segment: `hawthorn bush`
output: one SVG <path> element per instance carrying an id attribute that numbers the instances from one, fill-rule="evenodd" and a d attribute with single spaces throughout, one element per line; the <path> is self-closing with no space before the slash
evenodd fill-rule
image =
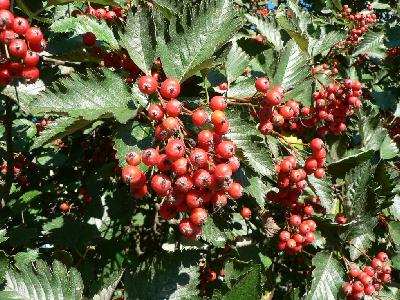
<path id="1" fill-rule="evenodd" d="M 400 178 L 399 174 L 400 114 L 399 68 L 400 64 L 400 4 L 396 1 L 375 0 L 371 2 L 336 0 L 319 1 L 171 0 L 100 0 L 84 1 L 62 0 L 33 1 L 23 0 L 0 0 L 0 85 L 1 89 L 0 124 L 0 196 L 0 299 L 219 299 L 223 300 L 290 299 L 321 300 L 346 299 L 400 299 Z"/>

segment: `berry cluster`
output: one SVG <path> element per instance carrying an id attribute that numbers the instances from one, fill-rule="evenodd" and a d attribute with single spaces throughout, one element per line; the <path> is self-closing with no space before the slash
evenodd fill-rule
<path id="1" fill-rule="evenodd" d="M 92 16 L 98 19 L 102 19 L 111 22 L 113 22 L 118 18 L 122 19 L 125 11 L 124 8 L 120 7 L 116 5 L 113 5 L 109 8 L 100 8 L 96 9 L 90 6 L 86 9 L 84 13 L 79 10 L 76 10 L 72 11 L 71 15 L 74 16 L 79 16 L 77 15 L 86 16 Z"/>
<path id="2" fill-rule="evenodd" d="M 179 229 L 183 235 L 190 239 L 198 238 L 201 234 L 201 226 L 208 217 L 207 208 L 220 209 L 226 205 L 229 198 L 236 199 L 240 198 L 244 192 L 242 186 L 232 180 L 232 174 L 239 169 L 239 161 L 235 154 L 236 148 L 234 143 L 224 139 L 223 135 L 228 132 L 230 124 L 224 111 L 227 106 L 226 100 L 221 96 L 214 96 L 210 102 L 210 107 L 213 111 L 210 118 L 214 130 L 201 130 L 197 136 L 197 141 L 185 137 L 188 135 L 179 116 L 184 112 L 191 115 L 193 124 L 199 127 L 206 125 L 209 118 L 208 114 L 200 108 L 192 112 L 185 108 L 181 102 L 175 99 L 179 96 L 181 89 L 179 82 L 173 78 L 169 78 L 161 83 L 159 90 L 161 104 L 152 103 L 147 110 L 147 115 L 155 127 L 155 138 L 164 146 L 161 151 L 159 147 L 146 149 L 141 155 L 135 151 L 127 152 L 126 159 L 128 165 L 122 171 L 122 180 L 129 185 L 134 198 L 142 198 L 148 193 L 147 176 L 138 166 L 141 162 L 147 166 L 156 168 L 159 172 L 151 176 L 150 185 L 152 192 L 165 199 L 160 208 L 160 215 L 167 220 L 175 218 L 179 212 L 188 213 L 188 217 L 181 219 Z M 152 76 L 142 76 L 138 82 L 139 89 L 146 94 L 152 94 L 158 91 L 158 81 Z M 245 215 L 249 217 L 248 211 Z"/>
<path id="3" fill-rule="evenodd" d="M 274 129 L 279 129 L 285 131 L 291 131 L 297 133 L 302 133 L 305 128 L 311 128 L 317 126 L 317 133 L 320 137 L 330 133 L 338 135 L 346 130 L 346 118 L 350 116 L 354 113 L 354 109 L 360 108 L 362 103 L 359 97 L 362 95 L 362 86 L 360 82 L 353 80 L 347 78 L 343 84 L 337 82 L 328 84 L 324 86 L 313 94 L 314 107 L 300 106 L 300 103 L 293 99 L 281 104 L 281 102 L 285 95 L 282 86 L 276 86 L 269 90 L 269 82 L 267 78 L 258 78 L 256 82 L 256 87 L 259 92 L 266 93 L 261 102 L 261 108 L 258 113 L 258 117 L 260 121 L 259 128 L 260 132 L 266 135 L 274 134 Z"/>
<path id="4" fill-rule="evenodd" d="M 7 58 L 0 63 L 0 85 L 7 85 L 17 78 L 21 78 L 29 82 L 35 82 L 39 77 L 40 72 L 37 66 L 40 60 L 39 53 L 44 50 L 46 46 L 46 42 L 41 31 L 38 27 L 31 27 L 29 21 L 25 18 L 16 16 L 9 10 L 10 6 L 10 1 L 6 0 L 2 0 L 0 3 L 0 43 L 5 46 L 1 53 L 1 56 Z"/>
<path id="5" fill-rule="evenodd" d="M 298 253 L 302 251 L 303 246 L 313 243 L 315 240 L 315 235 L 316 223 L 312 219 L 308 219 L 304 220 L 300 215 L 291 215 L 289 221 L 291 226 L 290 231 L 284 230 L 279 233 L 279 241 L 277 245 L 278 249 L 286 252 L 290 254 L 294 253 Z"/>
<path id="6" fill-rule="evenodd" d="M 392 48 L 387 50 L 386 52 L 388 57 L 390 57 L 395 56 L 400 54 L 400 47 L 395 47 L 397 48 Z"/>
<path id="7" fill-rule="evenodd" d="M 346 296 L 351 300 L 357 300 L 361 299 L 366 295 L 370 296 L 382 289 L 382 284 L 387 284 L 391 282 L 391 270 L 390 263 L 388 255 L 384 252 L 379 252 L 374 259 L 372 259 L 371 265 L 366 265 L 361 272 L 360 267 L 353 267 L 349 270 L 348 274 L 350 278 L 349 282 L 345 283 L 342 288 Z"/>
<path id="8" fill-rule="evenodd" d="M 47 126 L 53 122 L 49 119 L 45 118 L 41 121 L 39 121 L 35 123 L 36 131 L 36 136 L 39 136 L 40 134 L 46 127 Z"/>
<path id="9" fill-rule="evenodd" d="M 351 28 L 348 34 L 345 42 L 342 42 L 336 45 L 339 48 L 346 48 L 351 50 L 355 48 L 358 44 L 359 40 L 376 21 L 378 17 L 374 14 L 352 13 L 352 9 L 347 5 L 343 5 L 343 11 L 337 14 L 338 18 L 343 19 L 347 22 L 350 22 L 351 24 L 349 27 Z M 368 8 L 370 10 L 374 9 L 370 5 Z"/>
<path id="10" fill-rule="evenodd" d="M 28 176 L 26 175 L 27 173 L 33 166 L 32 162 L 27 159 L 23 154 L 18 154 L 20 155 L 15 155 L 14 160 L 13 172 L 15 177 L 15 181 L 21 186 L 25 186 L 29 185 Z M 3 162 L 0 166 L 0 170 L 3 175 L 7 174 L 8 167 L 7 162 Z"/>

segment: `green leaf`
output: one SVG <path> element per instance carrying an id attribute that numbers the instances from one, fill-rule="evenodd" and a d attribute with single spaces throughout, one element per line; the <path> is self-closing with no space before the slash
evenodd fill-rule
<path id="1" fill-rule="evenodd" d="M 220 220 L 216 217 L 215 221 L 213 217 L 214 216 L 208 216 L 208 217 L 202 228 L 202 239 L 216 247 L 221 248 L 225 247 L 226 242 L 233 236 L 229 236 L 229 232 L 228 232 L 223 224 L 221 224 Z"/>
<path id="2" fill-rule="evenodd" d="M 185 1 L 177 0 L 153 0 L 153 2 L 152 2 L 163 14 L 163 15 L 169 19 L 173 17 L 175 15 L 179 13 L 179 5 Z"/>
<path id="3" fill-rule="evenodd" d="M 134 150 L 144 150 L 151 147 L 154 138 L 151 127 L 141 124 L 136 121 L 131 121 L 126 124 L 120 125 L 117 129 L 116 134 L 113 139 L 114 148 L 117 152 L 117 158 L 121 167 L 123 167 L 126 165 L 125 156 L 129 151 Z"/>
<path id="4" fill-rule="evenodd" d="M 251 268 L 252 268 L 252 264 L 248 262 L 245 262 L 234 259 L 228 259 L 225 263 L 224 269 L 225 281 L 228 287 L 232 289 L 232 285 L 240 279 L 244 274 L 248 273 Z"/>
<path id="5" fill-rule="evenodd" d="M 251 59 L 250 55 L 247 54 L 238 44 L 236 40 L 232 41 L 232 46 L 228 54 L 225 65 L 227 80 L 228 78 L 228 83 L 230 83 L 234 81 L 242 74 L 244 70 L 248 65 Z"/>
<path id="6" fill-rule="evenodd" d="M 327 165 L 329 173 L 334 175 L 338 177 L 340 177 L 346 173 L 347 171 L 356 166 L 368 160 L 373 156 L 374 152 L 374 150 L 366 150 L 362 151 L 358 151 L 355 153 L 347 155 L 340 159 L 336 161 L 329 164 Z"/>
<path id="7" fill-rule="evenodd" d="M 380 155 L 382 159 L 390 160 L 391 159 L 395 158 L 399 153 L 399 149 L 396 143 L 392 140 L 388 134 L 387 134 L 384 139 L 380 147 Z"/>
<path id="8" fill-rule="evenodd" d="M 395 195 L 393 199 L 392 198 L 393 203 L 389 209 L 391 213 L 397 221 L 400 221 L 400 195 Z"/>
<path id="9" fill-rule="evenodd" d="M 310 80 L 306 80 L 303 82 L 297 85 L 291 90 L 286 93 L 284 99 L 281 101 L 284 102 L 288 101 L 292 99 L 295 99 L 304 105 L 309 106 L 311 106 L 312 93 L 313 89 L 313 81 L 311 78 Z"/>
<path id="10" fill-rule="evenodd" d="M 364 35 L 364 39 L 361 41 L 353 54 L 353 58 L 363 53 L 367 53 L 369 57 L 383 58 L 386 57 L 386 47 L 384 46 L 385 32 L 381 31 L 382 32 L 375 32 L 371 30 L 370 30 Z"/>
<path id="11" fill-rule="evenodd" d="M 279 51 L 283 48 L 284 44 L 282 38 L 281 30 L 278 23 L 274 17 L 263 17 L 257 16 L 250 14 L 245 14 L 248 21 L 256 26 L 258 31 L 266 38 L 267 42 L 273 45 L 275 49 Z"/>
<path id="12" fill-rule="evenodd" d="M 344 282 L 343 277 L 345 274 L 343 267 L 337 259 L 335 258 L 333 253 L 320 252 L 311 260 L 314 267 L 312 275 L 313 281 L 310 289 L 307 293 L 304 299 L 307 300 L 332 300 L 339 299 L 339 294 L 341 290 L 341 287 Z"/>
<path id="13" fill-rule="evenodd" d="M 258 141 L 260 138 L 254 122 L 250 121 L 248 116 L 237 111 L 230 110 L 227 113 L 229 119 L 231 123 L 230 131 L 226 135 L 226 137 L 235 143 L 238 149 L 240 149 L 247 163 L 256 173 L 267 176 L 272 176 L 274 173 L 274 166 L 272 158 L 268 150 L 266 145 Z"/>
<path id="14" fill-rule="evenodd" d="M 21 98 L 27 97 L 30 99 L 29 108 L 33 114 L 49 113 L 52 114 L 65 115 L 76 118 L 82 118 L 86 120 L 91 121 L 104 117 L 109 117 L 114 116 L 119 122 L 125 123 L 136 115 L 138 104 L 142 99 L 144 95 L 132 94 L 122 78 L 114 72 L 104 69 L 104 76 L 91 71 L 88 76 L 80 75 L 72 73 L 70 78 L 63 78 L 51 88 L 34 97 L 27 95 L 20 95 Z"/>
<path id="15" fill-rule="evenodd" d="M 128 15 L 125 28 L 125 32 L 121 35 L 120 46 L 126 49 L 134 63 L 144 72 L 149 75 L 151 74 L 151 69 L 154 63 L 156 55 L 156 39 L 154 19 L 152 15 L 148 9 L 144 9 L 144 10 L 136 12 L 136 15 L 131 12 Z"/>
<path id="16" fill-rule="evenodd" d="M 310 42 L 308 46 L 308 52 L 311 57 L 313 57 L 323 53 L 324 52 L 330 49 L 339 42 L 345 39 L 346 37 L 345 33 L 344 32 L 336 31 L 332 31 L 326 34 L 322 34 L 320 38 L 316 39 L 314 38 L 310 38 Z"/>
<path id="17" fill-rule="evenodd" d="M 223 300 L 256 300 L 260 299 L 261 289 L 260 284 L 261 286 L 261 269 L 260 265 L 256 265 L 240 280 L 234 285 L 230 291 L 223 296 Z"/>
<path id="18" fill-rule="evenodd" d="M 201 255 L 195 251 L 184 251 L 182 252 L 175 252 L 171 254 L 160 254 L 140 263 L 138 267 L 134 269 L 126 271 L 124 282 L 126 299 L 151 300 L 174 299 L 180 299 L 184 300 L 195 299 L 198 293 L 196 286 L 199 284 L 199 270 L 198 261 Z"/>
<path id="19" fill-rule="evenodd" d="M 392 239 L 397 250 L 400 251 L 400 222 L 396 221 L 396 222 L 393 221 L 388 223 L 389 232 L 391 239 Z"/>
<path id="20" fill-rule="evenodd" d="M 158 51 L 167 77 L 174 77 L 182 82 L 204 68 L 210 66 L 215 51 L 225 44 L 242 25 L 242 19 L 239 14 L 238 10 L 235 9 L 231 0 L 202 0 L 199 4 L 187 9 L 180 18 L 174 16 L 171 20 L 171 23 L 168 29 L 169 35 L 169 39 L 165 36 L 158 38 Z M 163 28 L 160 28 L 159 32 L 164 32 Z M 191 24 L 188 26 L 182 26 L 182 24 Z"/>
<path id="21" fill-rule="evenodd" d="M 287 43 L 280 56 L 279 62 L 274 76 L 272 85 L 282 85 L 284 88 L 289 89 L 294 87 L 303 82 L 309 74 L 309 68 L 306 56 L 304 54 L 293 40 L 292 40 Z"/>
<path id="22" fill-rule="evenodd" d="M 307 179 L 310 185 L 314 192 L 320 200 L 321 201 L 321 205 L 325 208 L 327 212 L 329 212 L 333 209 L 334 205 L 334 200 L 332 196 L 333 195 L 332 182 L 331 178 L 327 177 L 323 179 L 319 179 L 313 176 L 308 176 L 308 178 Z"/>
<path id="23" fill-rule="evenodd" d="M 233 85 L 229 87 L 227 94 L 230 97 L 250 97 L 254 95 L 257 91 L 255 87 L 255 83 L 256 79 L 252 78 L 246 78 L 246 79 L 239 81 L 235 81 L 237 82 Z"/>
<path id="24" fill-rule="evenodd" d="M 42 192 L 37 190 L 31 190 L 26 192 L 20 197 L 19 201 L 20 201 L 25 204 L 29 203 L 30 202 L 42 194 Z"/>
<path id="25" fill-rule="evenodd" d="M 117 286 L 121 280 L 124 270 L 123 270 L 116 272 L 110 277 L 108 281 L 102 289 L 94 296 L 92 300 L 111 300 Z"/>
<path id="26" fill-rule="evenodd" d="M 15 263 L 18 268 L 19 268 L 22 266 L 30 264 L 34 262 L 38 259 L 39 255 L 39 253 L 38 249 L 27 249 L 26 251 L 22 252 L 18 252 L 14 257 Z"/>
<path id="27" fill-rule="evenodd" d="M 68 117 L 60 117 L 48 125 L 46 127 L 40 134 L 39 136 L 34 139 L 34 143 L 31 147 L 31 150 L 39 148 L 56 140 L 61 139 L 66 136 L 70 135 L 91 123 L 85 120 L 72 118 Z"/>
<path id="28" fill-rule="evenodd" d="M 400 270 L 400 254 L 396 254 L 395 256 L 391 257 L 391 259 L 390 259 L 392 267 L 396 269 L 396 270 Z"/>
<path id="29" fill-rule="evenodd" d="M 6 242 L 5 241 L 9 238 L 6 236 L 6 232 L 7 233 L 5 229 L 1 229 L 0 232 L 0 243 Z"/>
<path id="30" fill-rule="evenodd" d="M 106 43 L 112 49 L 118 49 L 118 42 L 115 37 L 111 28 L 107 24 L 105 20 L 99 20 L 93 17 L 89 16 L 78 16 L 74 17 L 71 17 L 60 19 L 56 21 L 50 26 L 50 30 L 54 32 L 59 33 L 71 32 L 75 35 L 79 35 L 84 34 L 88 32 L 95 34 L 97 40 Z"/>
<path id="31" fill-rule="evenodd" d="M 52 270 L 44 261 L 38 260 L 33 267 L 31 266 L 21 266 L 19 270 L 11 267 L 6 274 L 6 284 L 2 292 L 0 290 L 0 298 L 5 300 L 9 299 L 20 300 L 45 300 L 57 298 L 61 299 L 82 300 L 83 286 L 81 277 L 78 271 L 72 267 L 68 272 L 64 265 L 57 261 L 53 261 Z"/>
<path id="32" fill-rule="evenodd" d="M 246 168 L 243 165 L 234 175 L 234 179 L 240 183 L 244 188 L 245 193 L 249 195 L 254 198 L 259 206 L 263 208 L 265 204 L 266 192 L 268 189 L 267 185 L 265 184 L 265 180 L 262 180 L 262 178 L 250 169 Z"/>

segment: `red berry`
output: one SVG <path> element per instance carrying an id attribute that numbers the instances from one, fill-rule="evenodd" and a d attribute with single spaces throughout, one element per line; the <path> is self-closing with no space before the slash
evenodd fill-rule
<path id="1" fill-rule="evenodd" d="M 39 28 L 35 27 L 32 27 L 28 28 L 25 34 L 25 37 L 30 44 L 37 44 L 41 42 L 43 38 L 43 34 L 41 30 Z"/>
<path id="2" fill-rule="evenodd" d="M 314 138 L 310 143 L 310 148 L 311 146 L 312 151 L 316 151 L 322 149 L 324 146 L 324 144 L 322 140 L 318 138 Z"/>
<path id="3" fill-rule="evenodd" d="M 315 177 L 320 179 L 324 177 L 325 177 L 325 170 L 322 168 L 317 168 L 319 169 L 315 170 L 314 175 Z"/>
<path id="4" fill-rule="evenodd" d="M 216 149 L 216 153 L 221 157 L 225 159 L 228 159 L 234 156 L 235 156 L 236 147 L 235 146 L 231 141 L 221 141 L 223 142 L 219 143 Z"/>
<path id="5" fill-rule="evenodd" d="M 178 177 L 175 182 L 175 185 L 177 189 L 181 192 L 185 193 L 189 192 L 192 188 L 193 187 L 193 183 L 191 177 L 187 175 L 183 175 L 183 176 Z"/>
<path id="6" fill-rule="evenodd" d="M 179 226 L 179 230 L 181 233 L 181 234 L 190 239 L 194 239 L 198 238 L 201 234 L 201 227 L 196 225 L 191 222 L 189 218 L 186 218 L 181 220 Z"/>
<path id="7" fill-rule="evenodd" d="M 347 222 L 346 218 L 343 216 L 337 216 L 336 221 L 338 224 L 346 224 Z"/>
<path id="8" fill-rule="evenodd" d="M 314 242 L 316 237 L 314 232 L 307 232 L 305 235 L 305 242 L 308 244 L 310 244 Z"/>
<path id="9" fill-rule="evenodd" d="M 243 188 L 241 184 L 239 183 L 232 183 L 229 188 L 228 191 L 229 196 L 234 199 L 238 199 L 242 197 L 243 193 Z"/>
<path id="10" fill-rule="evenodd" d="M 30 26 L 29 21 L 26 19 L 22 17 L 16 17 L 13 22 L 13 28 L 14 32 L 21 35 L 25 33 Z"/>
<path id="11" fill-rule="evenodd" d="M 168 117 L 162 121 L 162 126 L 168 131 L 172 132 L 177 130 L 179 126 L 179 122 L 177 118 L 173 117 Z"/>
<path id="12" fill-rule="evenodd" d="M 211 98 L 210 103 L 210 107 L 213 111 L 218 110 L 222 111 L 226 109 L 227 105 L 227 103 L 224 97 L 220 96 L 215 96 Z"/>
<path id="13" fill-rule="evenodd" d="M 190 162 L 192 163 L 194 167 L 201 168 L 206 166 L 208 162 L 208 153 L 202 149 L 198 148 L 196 148 L 192 150 L 189 156 Z"/>
<path id="14" fill-rule="evenodd" d="M 135 151 L 131 151 L 126 154 L 125 159 L 128 165 L 135 166 L 139 165 L 141 161 L 141 154 L 140 154 Z"/>
<path id="15" fill-rule="evenodd" d="M 38 53 L 36 52 L 31 51 L 27 51 L 26 56 L 24 58 L 24 62 L 25 66 L 30 67 L 34 67 L 39 63 L 40 57 Z"/>
<path id="16" fill-rule="evenodd" d="M 157 89 L 158 84 L 155 78 L 151 76 L 143 76 L 139 79 L 138 83 L 138 87 L 141 92 L 145 94 L 150 94 L 154 93 Z"/>
<path id="17" fill-rule="evenodd" d="M 122 170 L 122 179 L 124 183 L 128 184 L 133 185 L 137 184 L 141 180 L 143 172 L 138 168 L 136 166 L 126 165 Z"/>
<path id="18" fill-rule="evenodd" d="M 148 115 L 152 120 L 156 120 L 157 121 L 162 119 L 164 115 L 164 111 L 162 107 L 160 105 L 156 104 L 151 104 L 147 110 L 148 114 Z"/>
<path id="19" fill-rule="evenodd" d="M 292 168 L 292 164 L 287 160 L 283 160 L 280 165 L 280 171 L 284 173 L 288 173 L 290 172 Z"/>
<path id="20" fill-rule="evenodd" d="M 193 224 L 201 226 L 207 219 L 208 215 L 207 211 L 203 208 L 199 208 L 194 208 L 191 214 L 190 215 L 190 220 Z"/>
<path id="21" fill-rule="evenodd" d="M 240 163 L 239 159 L 235 156 L 234 156 L 228 159 L 228 165 L 231 167 L 232 171 L 232 172 L 236 172 L 240 167 Z"/>
<path id="22" fill-rule="evenodd" d="M 385 262 L 389 260 L 389 259 L 388 255 L 384 252 L 380 252 L 376 255 L 376 259 L 377 258 L 383 262 Z"/>
<path id="23" fill-rule="evenodd" d="M 215 209 L 220 209 L 227 205 L 228 199 L 228 198 L 224 192 L 216 192 L 212 198 L 212 203 Z"/>
<path id="24" fill-rule="evenodd" d="M 10 0 L 0 0 L 0 9 L 3 10 L 3 9 L 5 10 L 9 9 L 10 5 Z"/>
<path id="25" fill-rule="evenodd" d="M 354 278 L 357 278 L 360 274 L 361 272 L 359 268 L 358 267 L 354 267 L 350 269 L 348 273 L 349 275 L 350 276 Z"/>
<path id="26" fill-rule="evenodd" d="M 266 94 L 265 100 L 268 105 L 273 106 L 277 105 L 281 102 L 282 98 L 281 94 L 279 92 L 272 90 Z"/>
<path id="27" fill-rule="evenodd" d="M 224 181 L 229 180 L 232 175 L 232 170 L 228 164 L 220 164 L 216 166 L 214 170 L 214 174 L 217 180 L 222 181 Z"/>
<path id="28" fill-rule="evenodd" d="M 302 221 L 300 216 L 298 215 L 292 215 L 289 220 L 291 225 L 297 227 L 299 227 Z"/>
<path id="29" fill-rule="evenodd" d="M 171 99 L 167 104 L 165 110 L 168 116 L 173 117 L 177 117 L 181 114 L 182 108 L 182 103 L 179 101 L 175 99 Z"/>
<path id="30" fill-rule="evenodd" d="M 251 210 L 249 208 L 245 207 L 243 207 L 241 211 L 241 216 L 244 218 L 250 218 L 251 214 Z"/>
<path id="31" fill-rule="evenodd" d="M 197 169 L 193 174 L 192 179 L 195 186 L 201 189 L 203 189 L 207 188 L 211 185 L 212 181 L 212 179 L 211 174 L 207 171 L 203 169 Z"/>
<path id="32" fill-rule="evenodd" d="M 213 124 L 214 125 L 219 125 L 224 123 L 228 121 L 227 120 L 226 116 L 224 112 L 219 110 L 215 110 L 211 115 L 211 121 Z"/>
<path id="33" fill-rule="evenodd" d="M 360 292 L 364 290 L 364 285 L 359 281 L 355 281 L 353 284 L 353 290 L 356 292 Z"/>
<path id="34" fill-rule="evenodd" d="M 369 276 L 372 276 L 370 277 L 374 276 L 375 272 L 375 270 L 370 266 L 365 266 L 363 271 Z"/>
<path id="35" fill-rule="evenodd" d="M 308 215 L 312 215 L 314 212 L 314 208 L 310 205 L 308 205 L 304 207 L 304 213 Z"/>
<path id="36" fill-rule="evenodd" d="M 352 294 L 352 290 L 353 290 L 352 284 L 348 283 L 345 283 L 342 287 L 343 291 L 346 296 L 348 296 Z"/>
<path id="37" fill-rule="evenodd" d="M 40 72 L 38 68 L 36 67 L 24 67 L 22 71 L 22 78 L 27 81 L 29 82 L 33 82 L 37 80 L 39 78 L 40 74 Z"/>
<path id="38" fill-rule="evenodd" d="M 285 120 L 289 120 L 290 119 L 294 116 L 294 112 L 292 108 L 290 106 L 284 105 L 279 108 L 279 113 Z"/>
<path id="39" fill-rule="evenodd" d="M 213 133 L 208 130 L 203 130 L 199 132 L 197 140 L 200 145 L 210 145 L 212 143 L 213 139 Z"/>
<path id="40" fill-rule="evenodd" d="M 159 195 L 162 196 L 166 195 L 167 193 L 171 188 L 171 181 L 169 177 L 163 174 L 157 174 L 152 177 L 151 184 L 152 189 Z"/>
<path id="41" fill-rule="evenodd" d="M 0 9 L 0 27 L 5 27 L 5 29 L 12 29 L 14 20 L 14 16 L 13 13 L 8 10 L 6 10 L 2 9 L 1 11 Z"/>
<path id="42" fill-rule="evenodd" d="M 270 86 L 270 83 L 268 79 L 264 77 L 261 77 L 256 80 L 255 86 L 258 92 L 266 93 L 268 90 Z"/>
<path id="43" fill-rule="evenodd" d="M 143 153 L 142 157 L 142 161 L 145 165 L 150 166 L 154 166 L 158 164 L 159 158 L 160 156 L 157 150 L 153 148 L 147 148 Z"/>
<path id="44" fill-rule="evenodd" d="M 297 245 L 296 241 L 293 239 L 289 239 L 286 243 L 286 247 L 290 249 L 292 249 L 296 247 Z"/>
<path id="45" fill-rule="evenodd" d="M 179 175 L 183 175 L 187 173 L 188 169 L 188 161 L 185 157 L 181 157 L 173 162 L 172 165 L 172 169 L 175 174 Z M 171 161 L 169 158 L 167 159 L 170 161 Z"/>
<path id="46" fill-rule="evenodd" d="M 159 157 L 158 164 L 157 162 L 157 167 L 159 171 L 165 172 L 171 169 L 172 162 L 171 161 L 166 154 L 161 154 Z M 186 173 L 186 168 L 185 171 L 184 173 Z"/>
<path id="47" fill-rule="evenodd" d="M 372 261 L 372 266 L 375 270 L 379 270 L 382 268 L 382 264 L 383 265 L 381 260 L 377 258 L 374 258 Z"/>
<path id="48" fill-rule="evenodd" d="M 373 285 L 368 285 L 364 287 L 364 293 L 367 295 L 372 295 L 375 291 L 375 289 Z"/>
<path id="49" fill-rule="evenodd" d="M 4 44 L 10 44 L 13 40 L 17 38 L 17 34 L 12 30 L 4 30 L 0 32 L 0 42 Z"/>
<path id="50" fill-rule="evenodd" d="M 46 41 L 47 40 L 43 39 L 36 43 L 30 42 L 29 45 L 30 50 L 37 52 L 41 52 L 45 50 L 47 45 Z"/>
<path id="51" fill-rule="evenodd" d="M 177 160 L 179 158 L 183 157 L 185 153 L 186 149 L 185 145 L 183 141 L 179 139 L 173 139 L 175 140 L 170 140 L 165 148 L 165 152 L 169 158 L 173 161 Z"/>
<path id="52" fill-rule="evenodd" d="M 171 205 L 170 203 L 165 202 L 160 206 L 160 210 L 159 212 L 161 217 L 165 220 L 170 220 L 176 217 L 176 216 L 178 212 L 175 205 Z"/>
<path id="53" fill-rule="evenodd" d="M 206 122 L 208 120 L 208 116 L 206 112 L 205 111 L 201 109 L 198 109 L 193 112 L 192 119 L 193 124 L 197 126 L 203 126 Z"/>
<path id="54" fill-rule="evenodd" d="M 20 39 L 15 39 L 9 44 L 8 48 L 10 55 L 20 58 L 24 58 L 27 53 L 28 47 L 27 49 L 27 45 L 24 40 Z"/>
<path id="55" fill-rule="evenodd" d="M 279 239 L 282 241 L 287 242 L 290 238 L 290 233 L 287 231 L 281 231 L 279 235 Z"/>
<path id="56" fill-rule="evenodd" d="M 88 46 L 89 47 L 94 46 L 96 42 L 96 38 L 95 34 L 91 32 L 88 32 L 83 35 L 83 41 L 84 45 Z"/>
<path id="57" fill-rule="evenodd" d="M 60 205 L 60 210 L 65 213 L 69 211 L 70 209 L 70 205 L 67 203 L 65 202 Z"/>
<path id="58" fill-rule="evenodd" d="M 178 80 L 174 78 L 167 78 L 161 85 L 160 92 L 163 98 L 175 98 L 179 96 L 181 89 L 180 85 Z"/>

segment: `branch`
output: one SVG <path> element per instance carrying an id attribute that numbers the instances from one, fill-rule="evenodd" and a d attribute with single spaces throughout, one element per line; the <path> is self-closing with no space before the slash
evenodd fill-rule
<path id="1" fill-rule="evenodd" d="M 13 101 L 10 97 L 2 96 L 5 101 L 6 114 L 3 122 L 5 130 L 6 152 L 7 171 L 1 201 L 1 207 L 4 208 L 9 198 L 9 195 L 14 177 L 14 162 L 13 141 L 12 132 L 13 114 L 12 109 Z"/>

